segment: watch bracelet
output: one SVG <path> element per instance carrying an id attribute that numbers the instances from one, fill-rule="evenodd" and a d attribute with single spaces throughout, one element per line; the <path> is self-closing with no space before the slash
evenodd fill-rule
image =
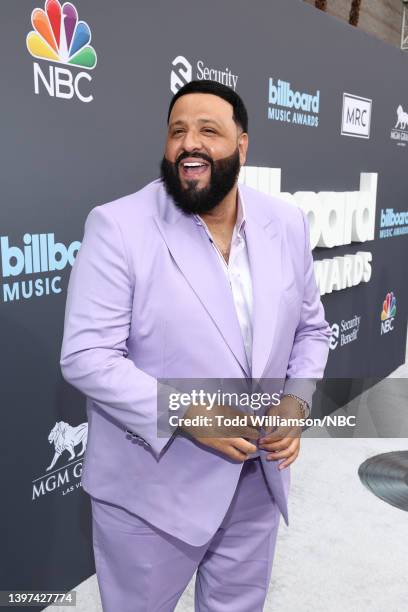
<path id="1" fill-rule="evenodd" d="M 301 409 L 302 414 L 301 418 L 304 419 L 308 418 L 310 414 L 310 409 L 308 403 L 294 394 L 290 393 L 286 393 L 281 397 L 290 397 L 296 400 L 300 409 Z"/>

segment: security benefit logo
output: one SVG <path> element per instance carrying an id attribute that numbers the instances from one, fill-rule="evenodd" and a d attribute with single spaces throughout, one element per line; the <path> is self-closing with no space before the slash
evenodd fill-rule
<path id="1" fill-rule="evenodd" d="M 93 80 L 88 72 L 76 70 L 82 68 L 89 71 L 96 67 L 97 58 L 94 48 L 90 45 L 91 39 L 91 30 L 86 22 L 78 19 L 78 11 L 71 2 L 65 2 L 62 6 L 58 0 L 46 0 L 44 9 L 36 8 L 32 11 L 31 18 L 33 30 L 27 34 L 26 41 L 27 49 L 33 57 L 49 62 L 48 71 L 44 64 L 33 63 L 34 79 L 34 90 L 36 94 L 44 92 L 53 97 L 68 99 L 76 98 L 83 102 L 88 103 L 93 100 L 93 96 L 89 92 L 89 83 Z M 63 69 L 62 64 L 68 67 Z"/>
<path id="2" fill-rule="evenodd" d="M 32 501 L 36 500 L 46 495 L 57 491 L 63 495 L 68 495 L 81 487 L 82 464 L 87 442 L 88 424 L 84 423 L 74 427 L 65 422 L 61 421 L 55 423 L 48 436 L 48 441 L 52 448 L 53 452 L 51 460 L 49 464 L 45 469 L 45 473 L 40 476 L 35 478 L 32 482 Z M 62 455 L 65 460 L 63 464 L 57 466 Z"/>
<path id="3" fill-rule="evenodd" d="M 331 350 L 335 350 L 338 347 L 343 347 L 357 340 L 360 328 L 361 319 L 361 315 L 355 315 L 349 320 L 344 319 L 339 323 L 333 323 L 331 326 L 331 337 L 329 346 Z"/>
<path id="4" fill-rule="evenodd" d="M 210 80 L 218 82 L 227 86 L 235 90 L 237 85 L 238 75 L 233 74 L 229 67 L 218 67 L 208 66 L 204 60 L 200 59 L 192 64 L 186 57 L 179 55 L 172 60 L 172 67 L 170 75 L 170 91 L 174 94 L 187 83 L 193 80 Z"/>
<path id="5" fill-rule="evenodd" d="M 406 147 L 408 140 L 408 112 L 404 109 L 402 105 L 399 105 L 396 110 L 396 123 L 390 134 L 391 139 L 396 142 L 396 145 Z"/>
<path id="6" fill-rule="evenodd" d="M 392 291 L 387 294 L 383 303 L 381 314 L 381 335 L 386 334 L 394 330 L 394 321 L 396 314 L 397 310 L 396 303 L 396 297 Z"/>
<path id="7" fill-rule="evenodd" d="M 270 77 L 268 88 L 268 109 L 267 113 L 268 119 L 280 122 L 313 127 L 318 127 L 319 120 L 320 100 L 320 90 L 312 93 L 298 91 L 293 88 L 290 82 Z"/>
<path id="8" fill-rule="evenodd" d="M 343 93 L 343 102 L 342 117 L 341 134 L 344 136 L 348 136 L 369 139 L 370 137 L 371 118 L 372 108 L 372 100 L 347 93 Z"/>
<path id="9" fill-rule="evenodd" d="M 17 247 L 8 236 L 0 236 L 1 289 L 3 302 L 12 302 L 61 293 L 62 289 L 61 282 L 63 277 L 59 273 L 69 266 L 73 265 L 77 253 L 81 245 L 80 241 L 75 241 L 66 246 L 60 242 L 55 242 L 55 233 L 41 234 L 35 234 L 25 233 L 21 243 Z"/>

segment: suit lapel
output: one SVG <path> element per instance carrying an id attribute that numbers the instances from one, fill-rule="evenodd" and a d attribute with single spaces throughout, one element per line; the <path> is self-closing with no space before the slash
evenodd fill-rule
<path id="1" fill-rule="evenodd" d="M 252 378 L 261 378 L 267 366 L 273 343 L 281 294 L 282 278 L 281 232 L 278 220 L 269 218 L 263 219 L 261 215 L 255 214 L 256 208 L 256 203 L 246 207 L 247 219 L 245 231 L 251 273 L 253 294 L 253 340 L 252 363 Z"/>
<path id="2" fill-rule="evenodd" d="M 218 256 L 210 242 L 203 227 L 198 226 L 193 218 L 183 214 L 176 209 L 172 201 L 167 200 L 167 219 L 154 217 L 159 229 L 175 262 L 217 327 L 221 335 L 240 364 L 246 375 L 250 377 L 250 372 L 231 290 L 224 272 L 221 267 Z M 217 358 L 209 354 L 208 359 Z"/>

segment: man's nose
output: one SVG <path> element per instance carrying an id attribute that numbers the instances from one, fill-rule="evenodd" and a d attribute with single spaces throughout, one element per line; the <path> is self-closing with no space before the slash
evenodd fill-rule
<path id="1" fill-rule="evenodd" d="M 195 150 L 200 151 L 202 147 L 202 144 L 200 136 L 196 131 L 188 131 L 185 135 L 183 142 L 183 146 L 186 152 L 191 152 Z"/>

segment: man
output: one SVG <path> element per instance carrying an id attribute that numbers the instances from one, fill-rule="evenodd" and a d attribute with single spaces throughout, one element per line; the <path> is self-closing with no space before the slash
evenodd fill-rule
<path id="1" fill-rule="evenodd" d="M 314 277 L 305 214 L 296 207 L 237 184 L 240 167 L 245 163 L 248 141 L 246 110 L 240 97 L 228 87 L 210 81 L 190 82 L 172 98 L 168 118 L 168 130 L 160 178 L 136 193 L 94 208 L 87 217 L 83 242 L 70 276 L 60 368 L 65 379 L 86 394 L 89 430 L 82 482 L 92 501 L 94 553 L 104 612 L 170 612 L 196 570 L 195 609 L 199 612 L 253 612 L 262 611 L 268 587 L 280 513 L 287 523 L 288 467 L 299 454 L 299 429 L 259 430 L 249 422 L 228 432 L 221 427 L 210 435 L 186 422 L 163 438 L 157 433 L 157 379 L 188 379 L 260 381 L 264 389 L 270 379 L 282 380 L 281 414 L 303 417 L 308 413 L 316 379 L 322 377 L 328 354 L 329 330 Z M 237 415 L 237 407 L 213 406 L 216 414 Z M 185 415 L 200 415 L 209 408 L 191 404 Z"/>

